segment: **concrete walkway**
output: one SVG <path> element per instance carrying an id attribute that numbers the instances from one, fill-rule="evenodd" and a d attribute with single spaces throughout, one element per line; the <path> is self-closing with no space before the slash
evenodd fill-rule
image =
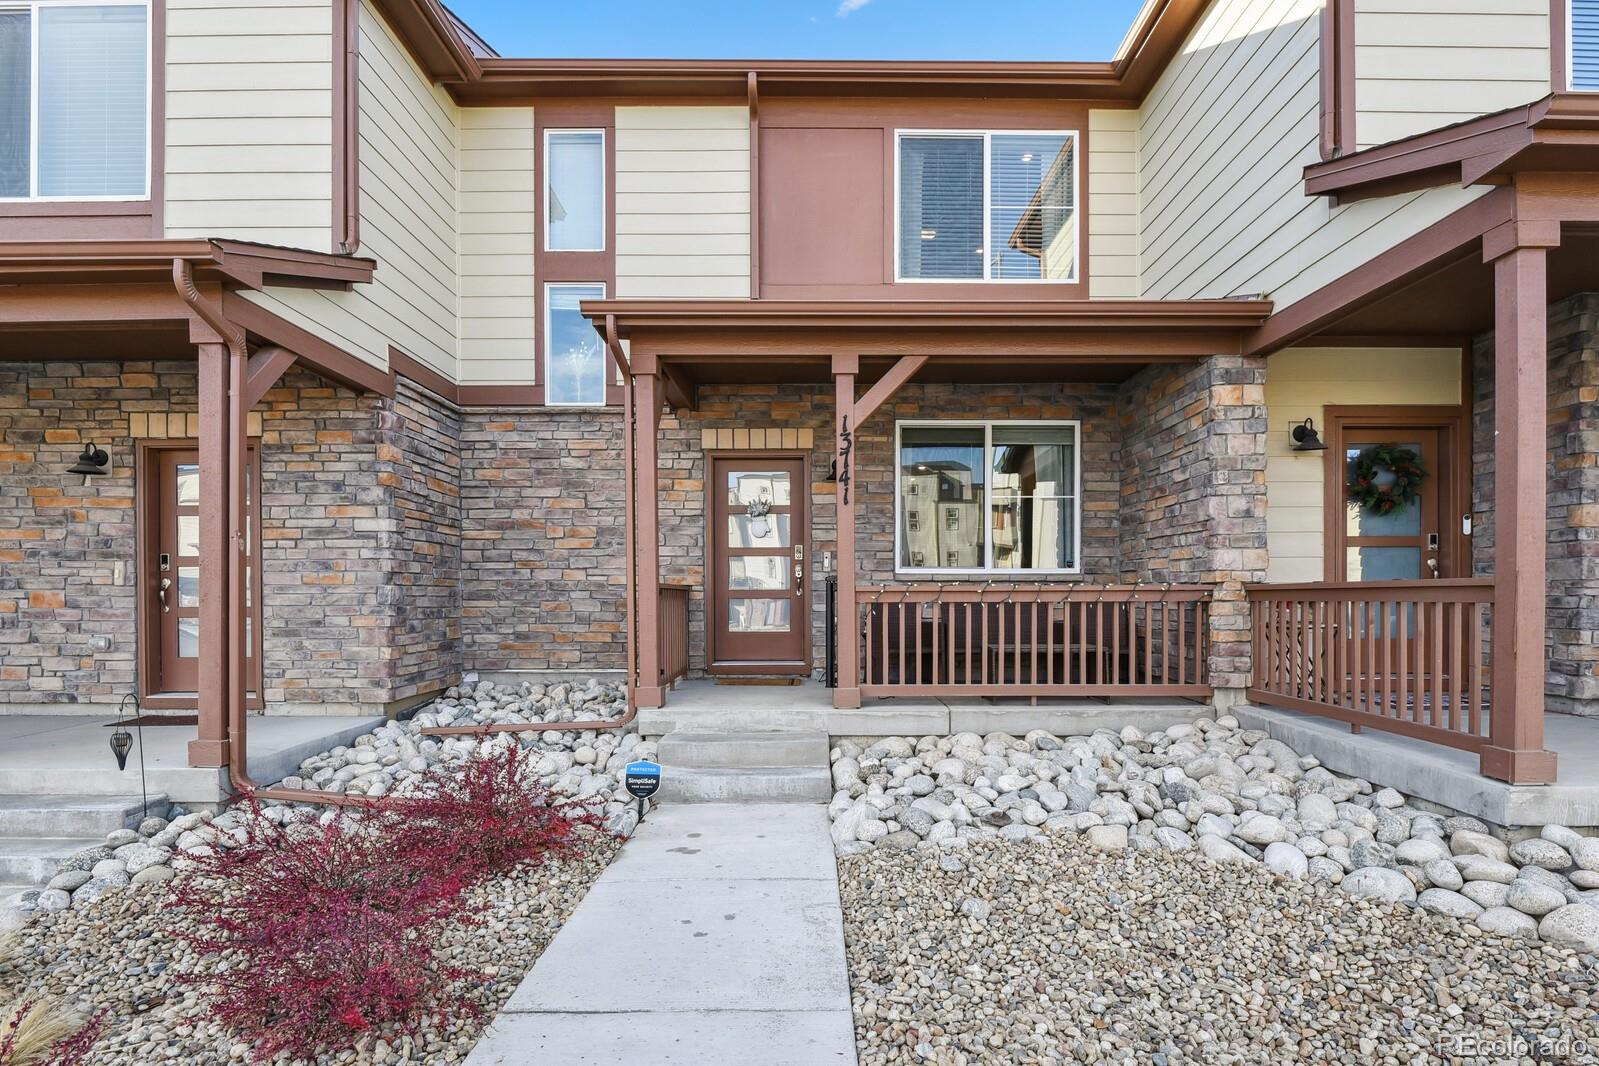
<path id="1" fill-rule="evenodd" d="M 579 1066 L 625 1062 L 646 1066 L 733 1064 L 740 1066 L 854 1066 L 856 1057 L 838 888 L 825 808 L 812 804 L 678 804 L 653 813 L 589 892 L 473 1051 L 466 1066 Z"/>

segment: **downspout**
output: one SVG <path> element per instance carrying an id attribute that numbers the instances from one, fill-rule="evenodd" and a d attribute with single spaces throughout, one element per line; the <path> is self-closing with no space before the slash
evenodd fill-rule
<path id="1" fill-rule="evenodd" d="M 633 441 L 636 418 L 632 380 L 626 355 L 622 350 L 613 314 L 607 314 L 605 324 L 606 345 L 623 379 L 623 444 L 625 500 L 624 555 L 627 570 L 626 629 L 626 677 L 627 709 L 624 715 L 616 719 L 586 721 L 427 727 L 419 731 L 423 736 L 476 736 L 507 732 L 519 733 L 622 728 L 633 722 L 637 714 L 635 699 L 637 587 L 634 552 L 634 466 Z"/>
<path id="2" fill-rule="evenodd" d="M 247 740 L 243 646 L 230 635 L 228 651 L 228 773 L 234 793 L 250 793 L 257 799 L 287 802 L 316 803 L 338 806 L 371 806 L 371 798 L 324 791 L 262 788 L 249 776 L 247 764 Z M 225 317 L 221 309 L 199 292 L 194 282 L 191 265 L 184 259 L 173 259 L 173 281 L 179 297 L 208 326 L 224 340 L 229 350 L 229 442 L 231 455 L 243 455 L 246 447 L 243 402 L 247 348 L 245 333 Z M 242 532 L 244 479 L 230 477 L 228 506 L 230 536 L 233 546 L 229 560 L 229 590 L 242 592 L 243 561 L 237 545 Z"/>

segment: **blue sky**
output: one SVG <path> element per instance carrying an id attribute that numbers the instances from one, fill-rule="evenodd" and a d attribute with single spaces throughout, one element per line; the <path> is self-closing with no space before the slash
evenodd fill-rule
<path id="1" fill-rule="evenodd" d="M 503 55 L 518 57 L 913 59 L 952 60 L 1109 60 L 1140 6 L 1139 0 L 1014 0 L 999 8 L 966 0 L 588 0 L 584 3 L 530 3 L 526 0 L 447 0 L 453 9 Z"/>

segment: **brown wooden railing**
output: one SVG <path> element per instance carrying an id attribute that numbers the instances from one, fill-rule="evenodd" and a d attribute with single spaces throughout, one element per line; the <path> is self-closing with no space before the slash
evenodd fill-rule
<path id="1" fill-rule="evenodd" d="M 1246 592 L 1252 607 L 1254 682 L 1247 695 L 1254 702 L 1303 711 L 1471 751 L 1479 751 L 1487 742 L 1492 708 L 1487 639 L 1493 584 L 1488 578 L 1360 583 L 1324 583 L 1250 586 Z"/>
<path id="2" fill-rule="evenodd" d="M 660 684 L 664 687 L 687 675 L 689 666 L 689 603 L 691 586 L 662 584 L 659 588 L 659 640 Z"/>
<path id="3" fill-rule="evenodd" d="M 992 583 L 926 586 L 864 586 L 857 589 L 856 618 L 861 646 L 862 696 L 1209 696 L 1205 672 L 1210 591 L 1206 586 L 1119 585 L 1025 586 Z"/>

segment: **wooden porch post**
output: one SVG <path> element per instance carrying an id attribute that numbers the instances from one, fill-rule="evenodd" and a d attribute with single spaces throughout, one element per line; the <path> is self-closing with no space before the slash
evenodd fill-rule
<path id="1" fill-rule="evenodd" d="M 856 487 L 854 483 L 855 458 L 855 380 L 860 364 L 856 354 L 835 353 L 832 357 L 832 369 L 835 381 L 835 422 L 837 561 L 835 649 L 838 679 L 833 694 L 833 706 L 840 709 L 860 708 L 859 640 L 856 623 Z"/>
<path id="2" fill-rule="evenodd" d="M 1554 783 L 1556 776 L 1556 754 L 1544 749 L 1546 592 L 1547 392 L 1547 249 L 1559 244 L 1559 223 L 1511 221 L 1484 236 L 1484 258 L 1493 264 L 1495 277 L 1495 492 L 1493 644 L 1490 742 L 1480 755 L 1483 775 L 1520 784 Z"/>
<path id="3" fill-rule="evenodd" d="M 660 682 L 660 585 L 658 477 L 659 473 L 657 438 L 661 407 L 660 382 L 656 358 L 635 351 L 631 367 L 634 395 L 632 432 L 634 453 L 634 513 L 638 531 L 634 539 L 637 624 L 636 653 L 639 674 L 635 683 L 636 707 L 651 708 L 664 706 L 664 688 Z"/>
<path id="4" fill-rule="evenodd" d="M 200 576 L 198 694 L 198 737 L 189 744 L 189 765 L 222 767 L 228 764 L 229 637 L 229 473 L 231 469 L 229 401 L 230 352 L 226 343 L 198 343 L 198 377 L 200 496 Z"/>

